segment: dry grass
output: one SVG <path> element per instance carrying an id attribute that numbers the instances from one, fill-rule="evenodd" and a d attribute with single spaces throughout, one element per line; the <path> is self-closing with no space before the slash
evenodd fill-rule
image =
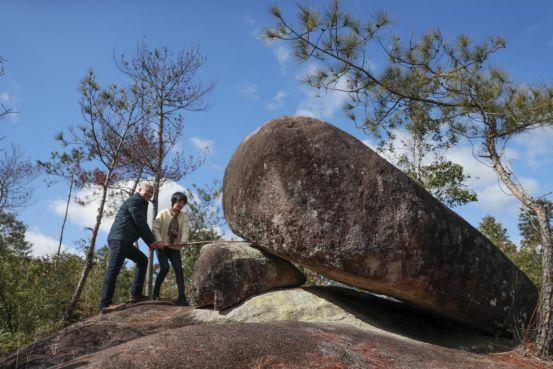
<path id="1" fill-rule="evenodd" d="M 268 356 L 261 357 L 256 359 L 252 364 L 252 369 L 274 369 L 285 368 L 281 365 L 276 363 L 276 357 L 272 355 L 268 355 Z"/>
<path id="2" fill-rule="evenodd" d="M 515 364 L 519 363 L 523 363 L 527 366 L 537 369 L 553 369 L 553 357 L 544 359 L 539 357 L 535 354 L 535 348 L 533 342 L 527 342 L 518 346 L 514 350 L 498 353 L 494 353 L 489 355 L 501 358 L 503 361 Z"/>

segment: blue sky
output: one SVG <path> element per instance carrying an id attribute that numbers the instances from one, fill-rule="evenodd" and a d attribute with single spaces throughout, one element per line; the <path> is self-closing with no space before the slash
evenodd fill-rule
<path id="1" fill-rule="evenodd" d="M 267 120 L 280 115 L 307 114 L 323 119 L 370 143 L 370 139 L 354 128 L 339 110 L 344 97 L 336 93 L 317 97 L 313 91 L 301 85 L 299 80 L 314 64 L 297 64 L 286 44 L 265 44 L 258 39 L 260 27 L 274 24 L 268 10 L 271 4 L 280 4 L 286 17 L 296 16 L 296 2 L 286 1 L 93 1 L 2 1 L 0 5 L 0 55 L 6 59 L 6 75 L 0 79 L 0 99 L 19 113 L 0 122 L 0 136 L 7 136 L 2 145 L 13 143 L 19 145 L 30 159 L 48 159 L 50 151 L 59 149 L 54 137 L 56 133 L 80 122 L 77 85 L 88 69 L 93 67 L 101 83 L 123 83 L 124 79 L 114 66 L 113 56 L 122 53 L 131 54 L 143 37 L 151 47 L 166 46 L 176 51 L 198 43 L 207 62 L 198 76 L 203 81 L 216 81 L 217 85 L 210 98 L 211 108 L 206 112 L 186 114 L 186 129 L 178 147 L 187 153 L 194 153 L 207 145 L 211 150 L 205 164 L 197 171 L 164 191 L 163 202 L 173 190 L 222 178 L 226 164 L 242 139 Z M 477 41 L 491 35 L 500 35 L 507 39 L 509 46 L 493 59 L 521 82 L 552 82 L 551 61 L 553 57 L 553 3 L 545 1 L 527 1 L 501 6 L 495 1 L 358 1 L 343 1 L 343 5 L 359 16 L 368 16 L 379 10 L 386 10 L 394 21 L 394 30 L 403 37 L 419 34 L 433 27 L 439 27 L 448 38 L 464 32 Z M 473 177 L 471 184 L 480 196 L 480 202 L 454 209 L 475 226 L 485 214 L 494 215 L 506 225 L 513 240 L 519 239 L 516 223 L 518 212 L 517 201 L 501 191 L 493 172 L 473 159 L 470 146 L 464 145 L 447 155 L 464 166 Z M 553 191 L 552 156 L 553 131 L 549 129 L 534 132 L 514 140 L 509 152 L 513 166 L 531 192 L 540 195 Z M 61 186 L 46 187 L 40 178 L 33 181 L 34 201 L 19 216 L 29 227 L 28 239 L 36 243 L 35 255 L 50 252 L 57 238 L 61 221 L 60 208 L 66 189 Z M 83 209 L 73 206 L 64 243 L 70 249 L 74 241 L 86 235 L 82 228 L 94 222 L 94 206 Z M 110 219 L 103 226 L 100 244 L 104 242 Z M 323 1 L 300 2 L 318 7 Z"/>

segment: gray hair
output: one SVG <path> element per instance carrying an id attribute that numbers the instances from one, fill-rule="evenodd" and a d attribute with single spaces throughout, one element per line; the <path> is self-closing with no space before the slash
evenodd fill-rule
<path id="1" fill-rule="evenodd" d="M 153 189 L 154 187 L 151 183 L 147 181 L 142 181 L 144 182 L 140 182 L 140 184 L 138 186 L 138 190 L 143 189 L 148 187 Z"/>

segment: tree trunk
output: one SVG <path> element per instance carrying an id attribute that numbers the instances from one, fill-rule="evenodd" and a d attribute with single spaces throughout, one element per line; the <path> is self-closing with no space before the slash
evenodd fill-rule
<path id="1" fill-rule="evenodd" d="M 149 248 L 148 263 L 147 275 L 146 290 L 146 295 L 151 297 L 153 292 L 153 266 L 154 250 Z M 156 175 L 154 182 L 154 188 L 155 192 L 152 201 L 153 208 L 152 221 L 152 226 L 154 220 L 157 215 L 159 208 L 159 197 L 160 183 L 161 181 L 160 177 Z"/>
<path id="2" fill-rule="evenodd" d="M 536 350 L 538 355 L 542 357 L 546 357 L 553 354 L 553 318 L 551 312 L 553 305 L 553 262 L 552 258 L 553 248 L 553 239 L 549 222 L 549 218 L 545 207 L 541 205 L 539 201 L 529 196 L 519 184 L 513 180 L 511 172 L 505 168 L 496 149 L 495 134 L 495 122 L 492 120 L 486 134 L 486 148 L 490 156 L 494 170 L 513 195 L 527 208 L 535 211 L 538 219 L 542 241 L 542 282 L 538 310 L 538 327 L 536 339 Z"/>
<path id="3" fill-rule="evenodd" d="M 553 302 L 553 240 L 551 228 L 549 222 L 549 215 L 545 206 L 538 206 L 533 209 L 536 213 L 540 228 L 540 233 L 542 241 L 542 281 L 540 293 L 540 304 L 538 312 L 539 322 L 536 340 L 536 347 L 538 355 L 542 357 L 553 355 L 553 316 L 552 316 Z"/>
<path id="4" fill-rule="evenodd" d="M 148 263 L 146 281 L 146 288 L 145 295 L 151 298 L 153 293 L 153 264 L 154 250 L 150 248 L 149 247 L 148 254 Z"/>
<path id="5" fill-rule="evenodd" d="M 60 232 L 60 236 L 58 248 L 57 253 L 57 257 L 59 258 L 61 250 L 62 243 L 64 231 L 64 228 L 67 220 L 68 212 L 68 211 L 70 204 L 72 194 L 72 190 L 74 185 L 74 181 L 72 177 L 71 179 L 67 201 L 63 220 Z"/>
<path id="6" fill-rule="evenodd" d="M 152 200 L 153 207 L 152 222 L 152 226 L 154 220 L 157 215 L 159 208 L 159 193 L 162 176 L 164 153 L 163 136 L 164 138 L 164 122 L 163 99 L 162 97 L 158 107 L 159 110 L 158 133 L 157 151 L 156 166 L 154 172 L 155 176 L 154 185 L 154 196 Z M 153 265 L 154 251 L 149 248 L 148 264 L 146 280 L 146 295 L 150 297 L 152 296 L 153 288 Z M 164 96 L 161 91 L 160 96 Z"/>
<path id="7" fill-rule="evenodd" d="M 144 165 L 142 165 L 139 170 L 137 175 L 135 179 L 132 187 L 129 192 L 129 195 L 133 195 L 136 191 L 141 180 L 144 169 Z"/>
<path id="8" fill-rule="evenodd" d="M 64 313 L 64 320 L 69 320 L 73 315 L 76 306 L 80 297 L 89 273 L 93 266 L 94 250 L 97 237 L 103 216 L 104 207 L 106 202 L 108 187 L 108 178 L 103 185 L 101 200 L 96 219 L 96 223 L 93 230 L 84 265 L 81 276 L 76 289 Z M 105 177 L 109 178 L 109 175 Z"/>
<path id="9" fill-rule="evenodd" d="M 133 186 L 130 191 L 129 195 L 133 195 L 135 193 L 142 176 L 142 174 L 144 170 L 144 166 L 143 165 L 140 169 L 138 174 L 134 182 Z M 138 249 L 139 249 L 139 245 L 138 240 L 135 242 L 134 243 L 134 247 Z"/>

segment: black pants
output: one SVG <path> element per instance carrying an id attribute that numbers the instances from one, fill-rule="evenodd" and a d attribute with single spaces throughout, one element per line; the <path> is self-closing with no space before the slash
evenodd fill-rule
<path id="1" fill-rule="evenodd" d="M 115 293 L 116 279 L 123 265 L 126 258 L 130 259 L 137 264 L 137 266 L 131 288 L 131 296 L 140 296 L 142 293 L 147 268 L 148 260 L 145 254 L 143 253 L 130 242 L 119 240 L 108 240 L 109 250 L 109 259 L 103 282 L 100 308 L 104 307 L 110 304 Z"/>
<path id="2" fill-rule="evenodd" d="M 185 292 L 185 288 L 183 272 L 182 261 L 180 250 L 175 250 L 173 249 L 168 248 L 164 249 L 160 249 L 156 250 L 160 268 L 159 272 L 156 279 L 154 288 L 153 295 L 159 297 L 160 291 L 161 286 L 169 270 L 169 265 L 168 261 L 170 261 L 172 266 L 175 273 L 175 277 L 178 290 L 178 294 L 184 296 Z"/>

